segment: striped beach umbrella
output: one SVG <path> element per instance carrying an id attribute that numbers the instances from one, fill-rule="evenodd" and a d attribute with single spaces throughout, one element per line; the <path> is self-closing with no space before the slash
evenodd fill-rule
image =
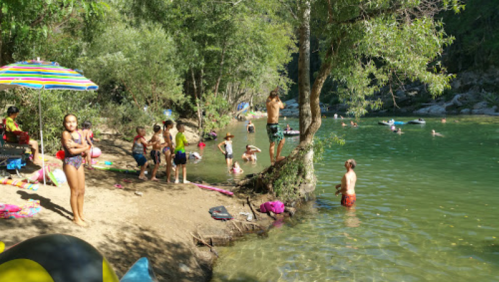
<path id="1" fill-rule="evenodd" d="M 62 67 L 57 62 L 46 62 L 38 60 L 32 60 L 19 62 L 1 67 L 0 70 L 0 90 L 6 90 L 21 87 L 25 87 L 39 90 L 39 104 L 40 130 L 42 161 L 44 168 L 44 152 L 43 141 L 42 120 L 41 97 L 41 92 L 43 89 L 48 90 L 64 90 L 87 91 L 91 91 L 99 89 L 97 85 L 74 70 Z"/>

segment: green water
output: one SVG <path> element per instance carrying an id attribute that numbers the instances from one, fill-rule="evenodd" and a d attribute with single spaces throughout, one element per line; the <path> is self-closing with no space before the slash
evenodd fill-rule
<path id="1" fill-rule="evenodd" d="M 233 246 L 219 249 L 221 257 L 216 264 L 213 281 L 499 281 L 499 117 L 450 117 L 445 125 L 436 118 L 428 118 L 426 126 L 414 125 L 401 126 L 405 134 L 398 135 L 377 124 L 377 118 L 366 118 L 361 120 L 358 128 L 341 128 L 341 121 L 325 119 L 318 135 L 325 136 L 333 131 L 347 140 L 344 146 L 329 149 L 321 163 L 316 166 L 318 178 L 321 182 L 316 189 L 317 200 L 308 204 L 295 218 L 270 230 L 268 238 L 250 235 Z M 357 164 L 357 203 L 355 208 L 348 210 L 339 204 L 339 198 L 334 196 L 334 188 L 344 172 L 344 160 L 355 157 Z M 210 144 L 205 151 L 206 157 L 195 174 L 217 181 L 232 178 L 223 170 L 223 156 Z M 257 165 L 242 164 L 246 172 L 256 172 L 270 163 L 267 154 L 268 142 L 264 130 L 265 120 L 256 121 L 257 135 L 248 138 L 263 150 Z M 228 128 L 236 137 L 234 143 L 247 143 L 243 122 Z M 286 152 L 290 151 L 297 140 L 287 139 Z M 431 137 L 431 128 L 441 133 L 446 137 Z M 297 120 L 287 120 L 292 127 L 297 127 Z M 244 151 L 235 147 L 237 158 Z M 398 120 L 411 120 L 409 116 Z"/>

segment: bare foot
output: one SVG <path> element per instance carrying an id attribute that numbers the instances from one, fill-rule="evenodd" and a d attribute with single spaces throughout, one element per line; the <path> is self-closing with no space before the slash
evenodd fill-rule
<path id="1" fill-rule="evenodd" d="M 148 180 L 148 178 L 144 176 L 140 177 L 139 175 L 138 179 L 146 181 Z"/>
<path id="2" fill-rule="evenodd" d="M 158 181 L 160 180 L 155 177 L 154 177 L 150 179 L 153 181 Z"/>
<path id="3" fill-rule="evenodd" d="M 81 220 L 80 219 L 76 220 L 78 219 L 74 219 L 73 222 L 77 225 L 83 227 L 88 227 L 88 224 L 87 224 Z"/>
<path id="4" fill-rule="evenodd" d="M 86 223 L 93 223 L 91 221 L 87 219 L 82 217 L 82 218 L 80 219 Z"/>
<path id="5" fill-rule="evenodd" d="M 276 161 L 277 162 L 279 162 L 285 159 L 285 157 L 281 156 L 277 158 Z"/>

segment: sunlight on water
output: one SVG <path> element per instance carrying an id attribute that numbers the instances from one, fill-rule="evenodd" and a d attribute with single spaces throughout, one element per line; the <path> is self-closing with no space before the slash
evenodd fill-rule
<path id="1" fill-rule="evenodd" d="M 499 182 L 499 117 L 449 117 L 447 124 L 441 124 L 438 118 L 428 118 L 426 126 L 414 125 L 402 125 L 403 135 L 394 134 L 386 127 L 378 125 L 375 118 L 362 118 L 358 128 L 341 128 L 341 121 L 325 119 L 319 135 L 326 136 L 332 131 L 348 140 L 344 146 L 335 146 L 328 150 L 324 159 L 316 168 L 320 183 L 316 188 L 317 200 L 310 203 L 296 216 L 281 227 L 272 229 L 266 238 L 250 235 L 232 247 L 219 248 L 220 257 L 216 266 L 213 281 L 453 281 L 499 281 L 499 228 L 498 224 Z M 268 149 L 264 119 L 256 122 L 257 134 L 249 137 L 244 131 L 245 123 L 239 123 L 228 129 L 236 135 L 235 156 L 240 157 L 247 141 L 263 149 L 257 165 L 243 164 L 244 173 L 258 172 L 269 164 Z M 343 163 L 347 158 L 355 158 L 358 164 L 357 204 L 355 208 L 348 210 L 339 205 L 339 198 L 334 196 L 334 188 L 344 172 Z M 207 158 L 197 165 L 205 171 L 192 177 L 208 178 L 212 181 L 222 181 L 232 178 L 224 172 L 223 156 L 213 148 L 205 151 Z M 287 139 L 286 154 L 290 152 L 297 140 Z M 444 138 L 430 136 L 431 128 L 443 134 Z M 298 126 L 298 120 L 287 120 L 293 128 Z M 412 118 L 399 118 L 406 121 Z"/>

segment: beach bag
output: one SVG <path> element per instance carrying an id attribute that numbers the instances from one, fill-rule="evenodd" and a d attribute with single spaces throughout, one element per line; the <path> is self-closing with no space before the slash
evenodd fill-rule
<path id="1" fill-rule="evenodd" d="M 283 203 L 279 201 L 275 201 L 273 202 L 267 202 L 261 205 L 260 206 L 260 212 L 266 213 L 268 212 L 272 212 L 278 214 L 284 212 L 285 207 Z"/>
<path id="2" fill-rule="evenodd" d="M 228 213 L 227 209 L 223 206 L 217 206 L 219 207 L 210 208 L 209 211 L 210 215 L 211 213 L 212 218 L 219 220 L 229 220 L 234 218 Z"/>

